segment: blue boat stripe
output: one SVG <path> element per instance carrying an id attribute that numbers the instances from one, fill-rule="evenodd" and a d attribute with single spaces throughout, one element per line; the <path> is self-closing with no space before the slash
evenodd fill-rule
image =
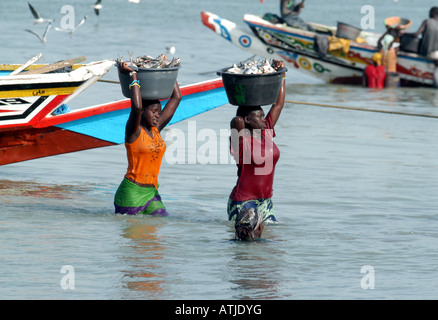
<path id="1" fill-rule="evenodd" d="M 92 116 L 57 125 L 57 127 L 93 137 L 116 144 L 120 144 L 124 143 L 125 128 L 126 122 L 129 116 L 130 108 L 119 110 Z M 178 108 L 169 124 L 173 124 L 228 103 L 228 99 L 225 92 L 225 89 L 222 87 L 211 90 L 183 96 Z M 166 101 L 161 102 L 164 105 Z"/>

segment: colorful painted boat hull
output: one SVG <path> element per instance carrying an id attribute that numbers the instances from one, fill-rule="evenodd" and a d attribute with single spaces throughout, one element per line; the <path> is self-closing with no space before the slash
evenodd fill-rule
<path id="1" fill-rule="evenodd" d="M 203 24 L 231 43 L 244 50 L 268 59 L 280 59 L 284 60 L 289 70 L 295 69 L 306 74 L 329 83 L 361 84 L 364 69 L 367 65 L 372 64 L 372 56 L 377 50 L 376 46 L 365 43 L 357 43 L 351 40 L 348 51 L 338 50 L 329 52 L 322 57 L 315 49 L 315 33 L 286 26 L 282 24 L 274 24 L 254 15 L 244 15 L 243 19 L 252 32 L 247 32 L 232 22 L 209 12 L 202 12 L 201 17 Z M 418 86 L 433 86 L 433 72 L 435 67 L 433 61 L 412 53 L 404 52 L 399 52 L 397 62 L 397 68 L 402 84 Z M 367 37 L 377 39 L 378 35 L 370 33 L 362 33 Z M 334 28 L 313 24 L 317 26 L 326 28 L 328 32 Z"/>
<path id="2" fill-rule="evenodd" d="M 84 135 L 57 127 L 49 127 L 37 129 L 26 129 L 11 132 L 7 134 L 3 133 L 0 137 L 0 165 L 2 165 L 61 154 L 100 147 L 109 146 L 114 144 L 89 136 Z"/>
<path id="3" fill-rule="evenodd" d="M 126 99 L 118 101 L 71 111 L 67 113 L 54 116 L 50 114 L 40 119 L 32 118 L 32 122 L 25 125 L 9 127 L 1 132 L 2 128 L 0 120 L 0 165 L 2 165 L 49 156 L 119 144 L 123 143 L 125 126 L 130 110 L 130 99 Z M 216 79 L 187 86 L 181 87 L 182 100 L 170 124 L 175 123 L 228 103 L 221 79 Z M 64 96 L 58 96 L 59 102 L 63 100 Z M 167 101 L 162 101 L 163 106 Z"/>
<path id="4" fill-rule="evenodd" d="M 101 78 L 114 65 L 114 61 L 110 60 L 104 60 L 80 66 L 72 71 L 63 73 L 32 74 L 28 75 L 24 74 L 19 74 L 12 76 L 0 76 L 0 132 L 4 132 L 36 127 L 42 121 L 46 118 L 51 116 L 52 112 L 81 93 Z M 2 70 L 4 73 L 4 64 Z"/>

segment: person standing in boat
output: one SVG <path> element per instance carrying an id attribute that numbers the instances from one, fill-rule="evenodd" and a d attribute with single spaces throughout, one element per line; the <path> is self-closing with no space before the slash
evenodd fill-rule
<path id="1" fill-rule="evenodd" d="M 397 73 L 397 55 L 399 48 L 395 46 L 396 42 L 399 42 L 400 27 L 393 28 L 390 26 L 386 26 L 387 30 L 377 41 L 378 47 L 382 56 L 382 64 L 385 68 L 387 73 Z"/>
<path id="2" fill-rule="evenodd" d="M 241 232 L 240 227 L 252 226 L 251 232 L 256 230 L 260 236 L 262 226 L 258 219 L 258 214 L 263 221 L 277 221 L 272 201 L 274 173 L 276 164 L 281 153 L 273 140 L 275 136 L 274 127 L 284 106 L 285 96 L 285 77 L 283 73 L 283 78 L 276 102 L 271 107 L 266 117 L 263 110 L 260 106 L 239 106 L 235 116 L 231 121 L 230 152 L 236 162 L 238 169 L 237 173 L 238 177 L 237 182 L 229 197 L 227 208 L 228 220 L 235 220 L 236 237 L 242 239 L 249 238 L 253 239 L 250 232 Z M 273 65 L 274 69 L 281 70 L 284 66 L 284 61 L 276 61 Z M 249 225 L 245 220 L 252 221 Z"/>
<path id="3" fill-rule="evenodd" d="M 161 130 L 167 125 L 173 116 L 181 100 L 181 91 L 176 81 L 170 98 L 162 110 L 159 100 L 142 100 L 139 83 L 136 72 L 129 67 L 127 63 L 121 62 L 118 67 L 120 72 L 129 73 L 132 82 L 130 86 L 131 94 L 131 111 L 126 124 L 125 135 L 125 147 L 127 152 L 128 166 L 126 173 L 116 192 L 114 200 L 115 213 L 136 215 L 137 214 L 147 214 L 159 216 L 169 216 L 161 200 L 161 196 L 158 192 L 158 176 L 166 145 L 160 134 Z"/>
<path id="4" fill-rule="evenodd" d="M 290 26 L 293 27 L 310 31 L 314 31 L 314 28 L 308 24 L 301 18 L 299 16 L 301 12 L 304 7 L 305 0 L 302 0 L 298 5 L 296 0 L 280 0 L 280 11 L 282 20 Z"/>

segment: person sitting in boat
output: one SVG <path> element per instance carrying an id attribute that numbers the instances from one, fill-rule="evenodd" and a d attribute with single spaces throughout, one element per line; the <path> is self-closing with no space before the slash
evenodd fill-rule
<path id="1" fill-rule="evenodd" d="M 279 149 L 275 144 L 273 140 L 275 136 L 274 127 L 284 106 L 285 96 L 285 77 L 283 74 L 283 79 L 276 102 L 272 105 L 266 118 L 263 109 L 259 106 L 239 106 L 237 110 L 236 115 L 230 122 L 231 132 L 230 141 L 230 152 L 236 162 L 238 168 L 237 173 L 238 177 L 237 182 L 229 197 L 227 209 L 228 217 L 229 221 L 235 220 L 244 209 L 249 208 L 256 210 L 262 215 L 263 221 L 277 221 L 271 198 L 273 194 L 273 184 L 275 167 L 280 155 Z M 277 65 L 273 68 L 280 71 L 284 66 L 284 61 L 277 61 Z"/>
<path id="2" fill-rule="evenodd" d="M 421 34 L 422 35 L 421 40 L 419 47 L 418 54 L 424 56 L 429 57 L 433 52 L 438 51 L 438 7 L 432 7 L 429 12 L 429 19 L 425 19 L 422 23 L 417 32 L 413 33 L 403 33 L 417 37 Z"/>
<path id="3" fill-rule="evenodd" d="M 386 74 L 384 66 L 381 64 L 382 58 L 382 54 L 378 52 L 373 54 L 372 59 L 374 64 L 368 65 L 365 69 L 363 79 L 363 86 L 370 88 L 385 88 L 385 82 Z"/>
<path id="4" fill-rule="evenodd" d="M 296 28 L 303 29 L 309 31 L 314 31 L 314 28 L 307 24 L 303 19 L 299 17 L 299 15 L 304 7 L 305 0 L 302 0 L 298 5 L 296 0 L 280 0 L 280 11 L 282 20 L 290 26 Z"/>
<path id="5" fill-rule="evenodd" d="M 156 100 L 142 100 L 137 75 L 125 62 L 121 62 L 118 67 L 120 72 L 129 73 L 132 82 L 130 86 L 131 94 L 131 111 L 126 124 L 125 135 L 125 145 L 128 161 L 128 169 L 116 192 L 114 200 L 115 213 L 126 214 L 146 214 L 160 216 L 169 216 L 163 204 L 158 189 L 158 176 L 166 145 L 160 134 L 161 130 L 169 123 L 181 101 L 181 91 L 176 81 L 171 96 L 162 111 L 160 101 Z"/>

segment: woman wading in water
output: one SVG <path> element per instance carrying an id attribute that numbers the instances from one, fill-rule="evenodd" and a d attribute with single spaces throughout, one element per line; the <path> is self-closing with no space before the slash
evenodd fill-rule
<path id="1" fill-rule="evenodd" d="M 169 216 L 161 200 L 161 196 L 158 192 L 158 179 L 162 158 L 167 146 L 161 137 L 160 132 L 169 122 L 173 116 L 181 100 L 180 89 L 176 81 L 171 97 L 162 110 L 159 100 L 142 100 L 140 92 L 140 84 L 136 72 L 129 67 L 127 63 L 121 62 L 118 70 L 123 73 L 129 73 L 132 82 L 130 86 L 131 94 L 131 111 L 125 128 L 125 144 L 128 162 L 128 169 L 115 195 L 114 204 L 116 213 L 127 214 L 146 214 L 162 216 Z"/>
<path id="2" fill-rule="evenodd" d="M 263 110 L 260 106 L 249 107 L 245 106 L 239 106 L 235 116 L 231 121 L 231 139 L 230 151 L 236 162 L 238 169 L 237 173 L 238 177 L 237 182 L 229 197 L 227 211 L 229 220 L 235 220 L 236 237 L 243 240 L 254 239 L 255 235 L 260 237 L 263 226 L 263 221 L 277 221 L 272 201 L 275 166 L 281 153 L 273 140 L 275 136 L 274 127 L 284 106 L 285 94 L 285 74 L 283 78 L 277 100 L 271 107 L 266 117 Z M 277 70 L 284 68 L 284 61 L 276 61 L 273 67 Z M 247 231 L 242 231 L 244 226 Z"/>

